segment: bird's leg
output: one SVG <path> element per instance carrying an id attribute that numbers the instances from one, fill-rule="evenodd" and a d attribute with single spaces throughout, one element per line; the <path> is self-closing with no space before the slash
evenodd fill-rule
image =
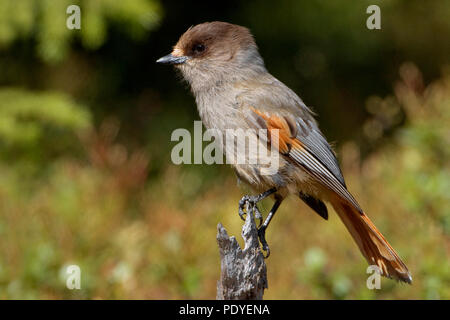
<path id="1" fill-rule="evenodd" d="M 263 219 L 262 215 L 257 206 L 257 203 L 272 194 L 276 192 L 277 190 L 276 188 L 272 188 L 258 195 L 254 196 L 247 195 L 243 196 L 239 202 L 239 215 L 241 219 L 245 221 L 245 217 L 244 217 L 248 210 L 253 210 L 255 218 L 259 220 L 259 224 L 258 227 L 261 226 Z M 245 206 L 248 204 L 248 207 Z"/>
<path id="2" fill-rule="evenodd" d="M 258 235 L 260 242 L 261 242 L 263 251 L 266 251 L 266 255 L 265 258 L 268 258 L 270 254 L 270 250 L 266 240 L 265 237 L 265 232 L 269 224 L 276 212 L 280 205 L 282 201 L 281 199 L 276 199 L 276 200 L 266 219 L 262 225 L 258 230 Z"/>

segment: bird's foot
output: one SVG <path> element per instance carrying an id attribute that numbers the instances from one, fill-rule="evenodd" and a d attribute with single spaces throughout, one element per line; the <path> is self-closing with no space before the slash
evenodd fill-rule
<path id="1" fill-rule="evenodd" d="M 261 200 L 259 196 L 256 196 L 244 195 L 239 202 L 239 215 L 241 219 L 245 221 L 245 215 L 251 210 L 253 211 L 255 219 L 259 220 L 259 224 L 258 227 L 262 226 L 263 221 L 263 217 L 257 206 L 257 202 Z"/>

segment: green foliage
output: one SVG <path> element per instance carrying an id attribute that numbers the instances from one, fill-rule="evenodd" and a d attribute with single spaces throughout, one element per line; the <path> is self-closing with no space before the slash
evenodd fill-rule
<path id="1" fill-rule="evenodd" d="M 59 0 L 55 1 L 49 0 L 0 0 L 0 48 L 8 48 L 17 40 L 23 40 L 32 38 L 36 40 L 38 56 L 45 61 L 52 63 L 62 61 L 67 55 L 70 50 L 71 42 L 75 37 L 79 37 L 82 43 L 87 49 L 95 50 L 106 42 L 109 22 L 117 25 L 132 38 L 138 39 L 145 35 L 147 31 L 156 27 L 160 19 L 161 11 L 159 3 L 155 0 L 131 0 L 127 1 L 101 0 L 92 1 L 88 0 Z M 81 10 L 81 30 L 71 30 L 66 27 L 66 19 L 70 16 L 66 12 L 67 7 L 73 4 L 79 5 Z"/>
<path id="2" fill-rule="evenodd" d="M 65 94 L 46 92 L 40 93 L 14 88 L 4 88 L 0 90 L 0 138 L 4 144 L 8 145 L 19 144 L 32 144 L 41 138 L 45 127 L 49 126 L 74 132 L 86 128 L 90 126 L 90 114 L 86 109 L 75 103 Z"/>
<path id="3" fill-rule="evenodd" d="M 50 158 L 57 155 L 67 154 L 78 149 L 80 145 L 77 135 L 91 128 L 91 116 L 88 110 L 75 102 L 68 96 L 62 93 L 42 92 L 36 92 L 15 88 L 1 88 L 0 93 L 0 145 L 1 157 L 5 160 L 24 161 L 29 164 L 35 161 L 34 167 L 41 165 Z"/>

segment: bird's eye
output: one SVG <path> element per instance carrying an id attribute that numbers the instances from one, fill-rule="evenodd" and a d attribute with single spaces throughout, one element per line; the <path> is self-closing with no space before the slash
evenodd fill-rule
<path id="1" fill-rule="evenodd" d="M 205 46 L 202 44 L 197 44 L 193 46 L 193 51 L 196 53 L 200 53 L 204 51 L 205 50 Z"/>

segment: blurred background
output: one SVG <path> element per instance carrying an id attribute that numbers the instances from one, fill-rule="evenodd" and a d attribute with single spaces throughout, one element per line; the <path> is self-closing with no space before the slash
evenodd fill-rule
<path id="1" fill-rule="evenodd" d="M 193 121 L 199 119 L 192 95 L 172 69 L 154 64 L 156 59 L 168 53 L 181 34 L 192 25 L 207 21 L 221 20 L 246 26 L 252 31 L 270 72 L 297 92 L 317 113 L 323 133 L 334 143 L 350 191 L 407 264 L 415 280 L 411 286 L 382 278 L 381 291 L 366 288 L 366 263 L 335 213 L 325 222 L 296 198 L 286 200 L 266 235 L 273 253 L 267 261 L 269 285 L 265 299 L 450 299 L 450 2 L 444 0 L 326 1 L 322 0 L 224 1 L 219 6 L 202 0 L 194 3 L 152 0 L 0 0 L 0 299 L 214 299 L 220 271 L 219 253 L 215 240 L 217 223 L 222 222 L 230 234 L 240 237 L 242 223 L 237 214 L 238 199 L 250 191 L 237 186 L 233 171 L 226 165 L 173 165 L 170 159 L 172 130 L 180 127 L 193 131 Z M 66 9 L 71 3 L 81 6 L 81 30 L 66 29 Z M 81 266 L 81 290 L 66 289 L 66 266 L 73 264 Z M 366 29 L 367 7 L 377 3 L 381 9 L 381 30 Z M 260 208 L 267 212 L 271 205 L 270 199 Z"/>

